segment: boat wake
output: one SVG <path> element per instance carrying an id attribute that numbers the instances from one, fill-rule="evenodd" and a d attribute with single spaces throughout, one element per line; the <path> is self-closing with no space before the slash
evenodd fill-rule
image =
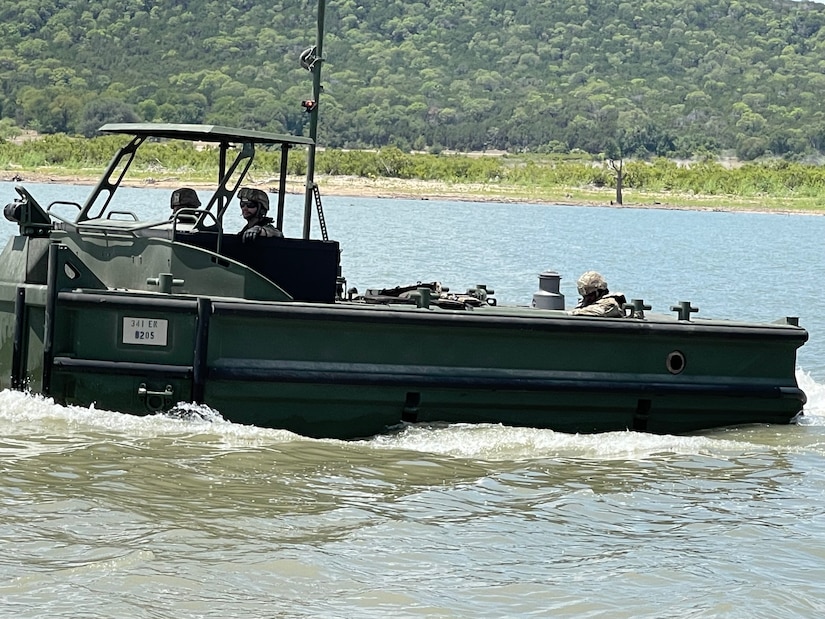
<path id="1" fill-rule="evenodd" d="M 734 442 L 703 436 L 658 435 L 628 431 L 593 434 L 568 434 L 541 429 L 512 427 L 492 424 L 456 424 L 443 428 L 431 426 L 410 426 L 395 435 L 384 435 L 372 439 L 371 444 L 377 447 L 403 449 L 488 461 L 509 461 L 542 458 L 564 459 L 568 458 L 602 460 L 638 460 L 653 457 L 659 454 L 682 454 L 717 453 L 721 450 L 741 452 L 742 448 Z"/>
<path id="2" fill-rule="evenodd" d="M 771 437 L 767 439 L 758 435 L 764 427 L 712 430 L 701 434 L 684 436 L 651 434 L 628 431 L 597 434 L 567 434 L 532 428 L 521 428 L 492 424 L 410 424 L 398 428 L 395 433 L 377 436 L 366 443 L 374 447 L 402 449 L 492 461 L 543 458 L 567 458 L 609 460 L 640 460 L 665 455 L 702 455 L 727 458 L 754 451 L 754 444 L 768 445 L 768 449 L 778 448 Z M 825 384 L 819 383 L 806 371 L 797 370 L 797 382 L 809 398 L 798 426 L 825 426 Z"/>
<path id="3" fill-rule="evenodd" d="M 346 448 L 405 450 L 438 454 L 451 457 L 498 461 L 544 458 L 578 458 L 607 460 L 642 459 L 663 454 L 712 454 L 741 453 L 753 448 L 752 433 L 715 431 L 689 436 L 657 435 L 628 431 L 590 435 L 566 434 L 542 429 L 504 426 L 496 424 L 409 424 L 396 428 L 393 432 L 357 441 L 316 440 Z M 114 440 L 132 440 L 157 437 L 209 437 L 225 449 L 256 444 L 261 446 L 296 441 L 315 441 L 284 430 L 275 430 L 237 424 L 226 421 L 218 411 L 204 405 L 182 402 L 166 413 L 140 417 L 88 407 L 62 406 L 43 396 L 8 390 L 0 391 L 0 430 L 3 436 L 25 441 L 27 437 L 41 437 L 45 435 L 85 436 L 107 434 Z M 825 426 L 825 384 L 818 382 L 807 372 L 799 370 L 796 379 L 809 398 L 799 426 Z"/>
<path id="4" fill-rule="evenodd" d="M 804 409 L 804 414 L 800 420 L 800 424 L 805 425 L 810 425 L 825 426 L 825 384 L 816 382 L 809 373 L 802 370 L 797 370 L 796 378 L 800 388 L 804 391 L 807 397 L 807 402 Z"/>
<path id="5" fill-rule="evenodd" d="M 169 412 L 145 416 L 135 416 L 91 407 L 64 406 L 57 404 L 50 398 L 41 395 L 4 389 L 0 394 L 0 435 L 7 437 L 13 436 L 19 438 L 53 435 L 72 436 L 107 435 L 114 440 L 134 440 L 159 437 L 188 437 L 208 435 L 215 438 L 219 443 L 231 449 L 235 441 L 247 445 L 250 441 L 264 443 L 293 441 L 301 437 L 288 431 L 267 429 L 246 426 L 225 421 L 219 412 L 204 405 L 189 403 L 179 403 Z"/>
<path id="6" fill-rule="evenodd" d="M 220 412 L 206 405 L 184 402 L 178 402 L 171 410 L 158 414 L 158 416 L 185 421 L 203 422 L 216 423 L 225 421 Z"/>

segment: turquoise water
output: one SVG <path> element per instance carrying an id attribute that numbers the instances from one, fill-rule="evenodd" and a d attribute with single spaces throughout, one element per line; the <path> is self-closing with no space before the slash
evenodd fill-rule
<path id="1" fill-rule="evenodd" d="M 210 411 L 200 411 L 204 419 L 135 418 L 104 410 L 60 407 L 45 399 L 7 391 L 0 393 L 0 542 L 0 616 L 19 617 L 672 617 L 817 617 L 825 610 L 825 325 L 819 307 L 825 217 L 326 197 L 324 203 L 329 234 L 342 242 L 344 276 L 359 289 L 437 280 L 457 290 L 484 282 L 503 303 L 529 304 L 542 270 L 558 270 L 569 306 L 575 302 L 575 278 L 592 267 L 604 273 L 613 288 L 665 311 L 678 301 L 689 300 L 707 317 L 769 321 L 797 315 L 812 337 L 800 351 L 798 377 L 809 398 L 803 425 L 734 429 L 681 438 L 625 432 L 586 436 L 495 426 L 412 427 L 359 443 L 308 439 L 287 433 L 229 424 Z M 129 190 L 140 216 L 168 209 L 168 190 Z M 44 204 L 56 199 L 81 200 L 88 188 L 36 185 L 28 187 Z M 301 198 L 290 196 L 288 216 L 301 214 Z M 10 184 L 0 183 L 3 203 L 14 197 Z M 1 223 L 0 239 L 14 233 L 12 224 Z M 285 226 L 288 236 L 301 231 L 297 222 Z"/>

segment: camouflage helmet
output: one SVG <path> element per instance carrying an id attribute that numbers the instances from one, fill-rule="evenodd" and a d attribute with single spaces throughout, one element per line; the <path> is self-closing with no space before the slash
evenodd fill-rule
<path id="1" fill-rule="evenodd" d="M 258 216 L 261 217 L 265 216 L 269 209 L 269 200 L 267 195 L 264 191 L 254 188 L 246 187 L 239 190 L 238 197 L 241 202 L 245 202 L 247 201 L 256 203 L 259 208 Z"/>
<path id="2" fill-rule="evenodd" d="M 579 295 L 583 297 L 598 291 L 607 291 L 608 289 L 607 282 L 601 274 L 595 271 L 588 271 L 583 273 L 577 281 L 577 287 Z"/>
<path id="3" fill-rule="evenodd" d="M 194 189 L 188 188 L 181 188 L 174 191 L 171 196 L 170 205 L 173 210 L 186 207 L 197 208 L 201 206 L 201 203 Z"/>

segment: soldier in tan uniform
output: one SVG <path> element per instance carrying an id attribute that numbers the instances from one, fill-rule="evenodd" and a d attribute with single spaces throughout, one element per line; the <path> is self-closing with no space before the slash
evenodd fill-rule
<path id="1" fill-rule="evenodd" d="M 578 294 L 582 297 L 580 303 L 569 313 L 572 315 L 614 317 L 624 317 L 622 306 L 627 301 L 622 293 L 610 294 L 606 281 L 602 275 L 595 271 L 586 271 L 577 281 Z"/>

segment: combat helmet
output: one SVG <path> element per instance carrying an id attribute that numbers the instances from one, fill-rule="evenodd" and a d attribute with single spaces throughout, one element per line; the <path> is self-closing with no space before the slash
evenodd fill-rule
<path id="1" fill-rule="evenodd" d="M 201 206 L 201 203 L 194 189 L 188 188 L 180 188 L 173 191 L 171 196 L 170 205 L 173 210 L 186 207 L 193 208 L 197 208 Z"/>
<path id="2" fill-rule="evenodd" d="M 238 197 L 241 202 L 247 201 L 256 203 L 259 207 L 258 216 L 263 217 L 266 215 L 269 209 L 269 200 L 267 194 L 263 191 L 259 189 L 247 187 L 239 189 Z"/>
<path id="3" fill-rule="evenodd" d="M 608 289 L 607 282 L 601 274 L 595 271 L 588 271 L 583 273 L 577 281 L 577 287 L 579 295 L 583 297 L 598 291 L 607 291 Z"/>

